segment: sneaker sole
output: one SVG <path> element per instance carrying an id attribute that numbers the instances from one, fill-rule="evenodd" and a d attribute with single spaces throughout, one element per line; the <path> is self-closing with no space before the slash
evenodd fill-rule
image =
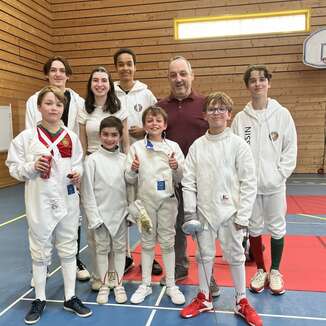
<path id="1" fill-rule="evenodd" d="M 85 282 L 90 280 L 90 276 L 79 276 L 77 272 L 76 278 L 78 281 Z"/>
<path id="2" fill-rule="evenodd" d="M 211 296 L 214 298 L 219 297 L 221 293 L 221 291 L 219 290 L 215 292 L 211 292 Z"/>
<path id="3" fill-rule="evenodd" d="M 249 290 L 253 293 L 260 293 L 264 291 L 265 287 L 265 285 L 263 288 L 259 289 L 255 289 L 250 286 L 249 285 Z"/>
<path id="4" fill-rule="evenodd" d="M 39 318 L 33 321 L 28 321 L 24 319 L 24 322 L 29 325 L 37 323 L 40 319 L 40 316 Z"/>
<path id="5" fill-rule="evenodd" d="M 271 288 L 269 289 L 271 294 L 276 296 L 278 295 L 282 295 L 287 291 L 284 289 L 280 291 L 278 291 L 272 290 Z"/>
<path id="6" fill-rule="evenodd" d="M 80 314 L 74 310 L 68 307 L 65 307 L 64 305 L 64 310 L 66 310 L 74 313 L 79 316 L 79 317 L 84 318 L 88 317 L 92 315 L 92 311 L 91 311 L 87 314 Z"/>
<path id="7" fill-rule="evenodd" d="M 214 308 L 212 307 L 210 308 L 204 308 L 199 310 L 197 314 L 188 315 L 184 316 L 185 315 L 180 314 L 182 318 L 186 319 L 195 317 L 199 315 L 199 314 L 203 312 L 210 311 Z"/>
<path id="8" fill-rule="evenodd" d="M 239 316 L 244 320 L 245 320 L 247 324 L 251 326 L 255 326 L 255 324 L 254 323 L 250 323 L 250 322 L 246 320 L 245 316 L 236 310 L 234 310 L 234 313 Z"/>
<path id="9" fill-rule="evenodd" d="M 139 304 L 143 302 L 146 298 L 148 296 L 152 294 L 152 290 L 151 292 L 145 295 L 144 298 L 140 301 L 138 300 L 136 301 L 131 298 L 130 301 L 132 304 Z"/>

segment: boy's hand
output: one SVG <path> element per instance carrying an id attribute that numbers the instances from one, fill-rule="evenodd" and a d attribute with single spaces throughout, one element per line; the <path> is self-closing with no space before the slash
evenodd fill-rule
<path id="1" fill-rule="evenodd" d="M 79 186 L 81 180 L 80 175 L 80 173 L 78 172 L 72 171 L 74 172 L 69 173 L 67 176 L 71 181 L 74 185 Z"/>
<path id="2" fill-rule="evenodd" d="M 39 173 L 44 173 L 48 172 L 49 168 L 50 167 L 49 162 L 47 158 L 43 156 L 40 156 L 35 162 L 34 166 L 36 171 L 41 172 Z"/>
<path id="3" fill-rule="evenodd" d="M 135 172 L 138 172 L 140 164 L 139 159 L 136 153 L 135 154 L 134 159 L 131 166 L 131 170 Z"/>
<path id="4" fill-rule="evenodd" d="M 173 151 L 172 153 L 169 157 L 169 165 L 171 169 L 176 170 L 178 167 L 178 163 L 175 157 L 175 153 Z"/>

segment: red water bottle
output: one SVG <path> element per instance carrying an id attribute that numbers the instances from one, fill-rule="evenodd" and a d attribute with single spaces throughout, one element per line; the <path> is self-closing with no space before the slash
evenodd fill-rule
<path id="1" fill-rule="evenodd" d="M 48 179 L 50 177 L 51 167 L 52 156 L 44 156 L 46 155 L 42 156 L 43 158 L 47 160 L 48 164 L 48 168 L 47 171 L 43 172 L 41 172 L 40 177 L 44 179 Z"/>

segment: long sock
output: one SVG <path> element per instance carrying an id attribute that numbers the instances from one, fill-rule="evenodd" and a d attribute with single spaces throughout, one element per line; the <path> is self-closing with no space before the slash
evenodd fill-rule
<path id="1" fill-rule="evenodd" d="M 142 270 L 142 282 L 145 284 L 149 286 L 151 283 L 151 275 L 152 267 L 154 256 L 154 248 L 150 250 L 142 248 L 141 256 Z"/>
<path id="2" fill-rule="evenodd" d="M 263 269 L 265 272 L 266 270 L 263 255 L 263 249 L 262 240 L 262 236 L 254 237 L 250 236 L 249 238 L 250 242 L 250 245 L 254 259 L 256 263 L 258 269 Z"/>
<path id="3" fill-rule="evenodd" d="M 175 286 L 175 255 L 174 248 L 171 248 L 171 251 L 164 251 L 162 250 L 163 261 L 165 266 L 166 276 L 166 286 L 169 287 Z"/>
<path id="4" fill-rule="evenodd" d="M 32 266 L 32 270 L 33 278 L 34 282 L 35 294 L 36 299 L 40 299 L 41 301 L 46 300 L 45 289 L 46 283 L 47 269 L 47 265 L 33 261 Z"/>
<path id="5" fill-rule="evenodd" d="M 279 268 L 282 256 L 284 245 L 284 237 L 280 239 L 277 239 L 271 238 L 271 254 L 272 262 L 271 269 L 274 269 L 279 270 Z"/>
<path id="6" fill-rule="evenodd" d="M 125 264 L 126 259 L 125 258 L 125 252 L 115 252 L 114 255 L 114 262 L 115 270 L 117 274 L 118 278 L 118 282 L 120 286 L 122 283 L 122 279 L 124 274 Z"/>
<path id="7" fill-rule="evenodd" d="M 240 264 L 242 265 L 230 265 L 231 272 L 235 288 L 236 302 L 239 302 L 241 299 L 246 297 L 246 285 L 245 268 L 244 264 Z"/>
<path id="8" fill-rule="evenodd" d="M 61 259 L 62 271 L 64 283 L 64 286 L 65 300 L 70 300 L 75 294 L 76 271 L 76 258 L 74 257 L 70 259 Z"/>
<path id="9" fill-rule="evenodd" d="M 213 263 L 213 261 L 209 261 L 211 262 L 204 262 L 206 263 L 200 262 L 198 264 L 198 269 L 199 283 L 199 287 L 200 291 L 204 293 L 207 299 L 209 299 L 209 286 L 212 273 Z"/>
<path id="10" fill-rule="evenodd" d="M 97 268 L 96 268 L 99 274 L 99 277 L 101 281 L 103 284 L 107 282 L 108 263 L 108 255 L 106 254 L 101 254 L 97 253 L 96 256 Z"/>

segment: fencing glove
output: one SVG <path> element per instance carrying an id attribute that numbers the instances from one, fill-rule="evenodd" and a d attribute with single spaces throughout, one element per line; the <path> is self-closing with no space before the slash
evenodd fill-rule
<path id="1" fill-rule="evenodd" d="M 198 218 L 197 214 L 195 212 L 193 213 L 185 212 L 184 217 L 184 222 L 182 226 L 182 229 L 185 234 L 189 235 L 193 235 L 196 233 L 202 232 L 203 230 L 202 224 L 201 223 Z"/>
<path id="2" fill-rule="evenodd" d="M 144 232 L 151 233 L 153 225 L 151 220 L 141 201 L 142 200 L 137 199 L 128 206 L 128 210 L 129 214 L 128 220 L 132 222 L 137 224 L 140 233 Z"/>

